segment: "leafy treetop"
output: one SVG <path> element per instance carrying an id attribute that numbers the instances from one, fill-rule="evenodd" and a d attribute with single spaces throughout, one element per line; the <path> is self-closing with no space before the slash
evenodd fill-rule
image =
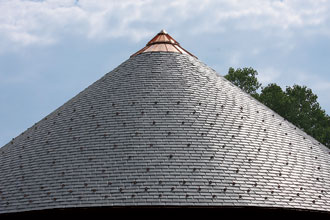
<path id="1" fill-rule="evenodd" d="M 228 74 L 224 77 L 248 93 L 289 121 L 325 145 L 330 148 L 330 118 L 320 106 L 317 100 L 317 95 L 312 92 L 313 91 L 305 86 L 296 85 L 289 86 L 283 91 L 281 87 L 274 83 L 268 85 L 261 90 L 260 95 L 257 91 L 261 86 L 257 78 L 257 71 L 250 67 L 251 68 L 239 68 L 235 70 L 234 68 L 229 68 Z"/>

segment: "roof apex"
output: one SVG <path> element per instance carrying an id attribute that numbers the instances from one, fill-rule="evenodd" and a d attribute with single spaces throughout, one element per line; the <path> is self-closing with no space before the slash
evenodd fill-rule
<path id="1" fill-rule="evenodd" d="M 166 30 L 164 29 L 163 29 L 158 33 L 161 34 L 168 34 Z"/>
<path id="2" fill-rule="evenodd" d="M 157 52 L 161 51 L 166 52 L 172 52 L 184 54 L 187 54 L 196 58 L 198 58 L 180 46 L 180 44 L 173 38 L 168 34 L 166 30 L 162 29 L 159 33 L 152 38 L 146 45 L 146 46 L 132 55 L 130 56 L 132 57 L 142 53 L 149 52 Z"/>

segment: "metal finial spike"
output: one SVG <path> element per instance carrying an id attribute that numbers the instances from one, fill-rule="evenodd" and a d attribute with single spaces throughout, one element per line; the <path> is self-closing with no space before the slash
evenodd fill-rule
<path id="1" fill-rule="evenodd" d="M 168 34 L 166 30 L 164 29 L 163 29 L 158 33 L 161 34 Z"/>

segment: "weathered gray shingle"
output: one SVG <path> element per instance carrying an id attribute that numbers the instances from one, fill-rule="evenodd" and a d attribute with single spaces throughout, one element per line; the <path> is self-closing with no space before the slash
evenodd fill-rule
<path id="1" fill-rule="evenodd" d="M 0 213 L 4 213 L 67 207 L 160 205 L 196 206 L 253 206 L 306 209 L 330 211 L 330 154 L 327 148 L 233 85 L 197 59 L 188 55 L 165 52 L 151 52 L 134 56 L 106 75 L 9 143 L 0 149 Z"/>

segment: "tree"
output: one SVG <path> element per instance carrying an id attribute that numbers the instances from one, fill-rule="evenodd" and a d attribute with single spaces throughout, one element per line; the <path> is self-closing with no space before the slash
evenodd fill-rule
<path id="1" fill-rule="evenodd" d="M 330 148 L 330 118 L 320 106 L 317 100 L 317 95 L 312 92 L 312 90 L 304 86 L 295 85 L 291 87 L 287 87 L 285 91 L 279 86 L 274 83 L 270 84 L 262 89 L 260 94 L 256 91 L 261 87 L 261 83 L 258 82 L 257 75 L 257 71 L 251 68 L 247 68 L 239 69 L 229 68 L 228 74 L 224 77 L 248 93 L 289 121 L 326 146 Z"/>
<path id="2" fill-rule="evenodd" d="M 261 83 L 259 83 L 257 78 L 258 72 L 252 68 L 246 68 L 240 69 L 242 68 L 238 68 L 235 70 L 234 68 L 230 67 L 227 75 L 224 76 L 225 78 L 249 94 L 250 94 L 255 97 L 259 96 L 258 95 L 257 90 L 261 87 Z"/>
<path id="3" fill-rule="evenodd" d="M 280 115 L 284 117 L 286 117 L 287 108 L 288 104 L 288 98 L 286 94 L 282 89 L 281 87 L 274 83 L 270 84 L 264 88 L 262 88 L 261 93 L 258 98 L 258 100 L 276 112 Z"/>
<path id="4" fill-rule="evenodd" d="M 291 122 L 312 136 L 319 141 L 330 147 L 329 143 L 330 139 L 327 139 L 328 134 L 325 133 L 330 129 L 330 125 L 329 116 L 321 108 L 317 100 L 318 97 L 310 89 L 305 86 L 294 85 L 293 87 L 287 87 L 286 92 L 288 99 L 288 103 L 286 116 L 287 120 Z"/>

